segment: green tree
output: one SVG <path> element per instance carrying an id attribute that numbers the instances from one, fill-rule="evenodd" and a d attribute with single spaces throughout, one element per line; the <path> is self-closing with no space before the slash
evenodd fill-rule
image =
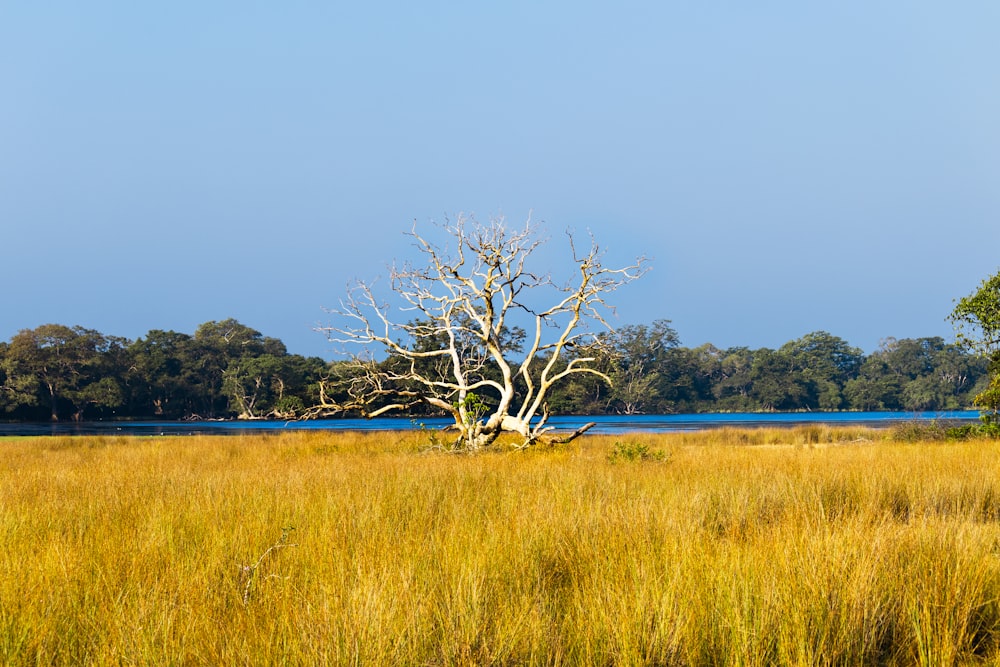
<path id="1" fill-rule="evenodd" d="M 836 410 L 845 406 L 842 391 L 847 382 L 856 375 L 864 360 L 864 354 L 860 349 L 852 347 L 843 339 L 823 331 L 817 331 L 783 345 L 781 352 L 790 356 L 797 382 L 806 389 L 801 406 L 809 409 Z"/>
<path id="2" fill-rule="evenodd" d="M 270 351 L 262 354 L 247 354 L 235 360 L 230 361 L 224 373 L 223 389 L 230 400 L 230 405 L 240 419 L 282 418 L 287 419 L 296 417 L 303 412 L 308 399 L 317 398 L 309 395 L 309 386 L 319 381 L 325 364 L 319 359 L 307 359 L 298 355 L 276 354 L 277 350 L 272 343 Z"/>
<path id="3" fill-rule="evenodd" d="M 720 350 L 709 344 L 694 349 L 681 346 L 674 347 L 666 351 L 659 374 L 658 382 L 654 384 L 651 400 L 653 409 L 660 413 L 695 412 L 706 409 L 705 402 L 713 400 L 712 387 L 719 377 L 721 361 L 719 357 Z"/>
<path id="4" fill-rule="evenodd" d="M 123 372 L 124 350 L 129 342 L 121 338 L 105 336 L 94 330 L 47 323 L 34 329 L 23 329 L 10 340 L 3 362 L 7 388 L 16 403 L 35 406 L 43 401 L 47 404 L 51 419 L 58 420 L 66 413 L 79 421 L 87 408 L 113 409 L 122 404 L 125 395 L 118 381 Z"/>
<path id="5" fill-rule="evenodd" d="M 795 410 L 810 407 L 811 397 L 811 386 L 801 372 L 798 361 L 790 351 L 785 349 L 774 350 L 763 348 L 754 352 L 750 374 L 752 382 L 749 393 L 758 408 L 765 410 Z"/>
<path id="6" fill-rule="evenodd" d="M 971 392 L 986 370 L 983 361 L 970 355 L 957 345 L 946 343 L 941 336 L 915 339 L 901 339 L 889 338 L 882 341 L 880 348 L 866 359 L 857 376 L 846 384 L 844 394 L 853 409 L 924 410 L 957 409 L 969 404 Z"/>
<path id="7" fill-rule="evenodd" d="M 231 318 L 220 321 L 210 321 L 202 324 L 197 328 L 192 341 L 192 358 L 194 365 L 192 372 L 197 409 L 206 417 L 226 416 L 243 412 L 236 393 L 242 380 L 233 381 L 233 377 L 241 378 L 245 373 L 239 370 L 240 361 L 249 359 L 265 355 L 283 356 L 288 353 L 280 340 L 264 336 L 258 331 Z M 231 379 L 227 383 L 227 371 Z"/>
<path id="8" fill-rule="evenodd" d="M 845 384 L 843 394 L 850 407 L 857 410 L 895 410 L 901 408 L 901 395 L 902 389 L 900 377 L 892 371 L 883 354 L 876 352 L 869 356 L 862 365 L 857 376 Z"/>
<path id="9" fill-rule="evenodd" d="M 647 406 L 656 404 L 658 395 L 667 375 L 670 352 L 679 346 L 679 339 L 669 320 L 655 320 L 651 325 L 632 325 L 624 326 L 610 333 L 603 338 L 604 345 L 609 352 L 611 367 L 608 377 L 612 380 L 610 401 L 614 411 L 623 414 L 639 414 L 647 411 Z"/>
<path id="10" fill-rule="evenodd" d="M 956 327 L 959 343 L 974 351 L 988 360 L 990 379 L 989 386 L 975 397 L 975 405 L 981 409 L 984 423 L 995 428 L 1000 428 L 1000 272 L 983 281 L 975 292 L 959 300 L 949 317 Z"/>
<path id="11" fill-rule="evenodd" d="M 150 330 L 144 338 L 137 339 L 128 349 L 132 364 L 126 377 L 131 394 L 130 407 L 134 414 L 167 418 L 179 418 L 188 415 L 193 408 L 195 400 L 194 387 L 198 384 L 195 372 L 196 362 L 192 336 L 172 331 Z"/>
<path id="12" fill-rule="evenodd" d="M 750 395 L 753 384 L 753 376 L 752 372 L 754 356 L 754 352 L 746 347 L 733 347 L 720 352 L 717 375 L 711 389 L 716 409 L 733 410 L 746 410 L 751 408 L 753 400 Z"/>
<path id="13" fill-rule="evenodd" d="M 5 361 L 7 354 L 8 343 L 4 342 L 0 342 L 0 414 L 8 412 L 13 408 L 12 393 L 8 386 L 8 380 L 5 368 Z"/>

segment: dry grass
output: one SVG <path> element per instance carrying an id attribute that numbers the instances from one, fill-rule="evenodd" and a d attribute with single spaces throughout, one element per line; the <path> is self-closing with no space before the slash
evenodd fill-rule
<path id="1" fill-rule="evenodd" d="M 948 665 L 1000 661 L 1000 446 L 996 441 L 897 444 L 875 431 L 811 428 L 586 438 L 559 449 L 470 457 L 420 452 L 421 434 L 298 434 L 252 437 L 104 438 L 32 438 L 3 441 L 0 453 L 0 664 L 167 664 L 649 665 L 898 664 Z M 662 461 L 610 462 L 607 453 L 624 440 L 666 453 Z M 272 549 L 288 527 L 288 547 Z"/>

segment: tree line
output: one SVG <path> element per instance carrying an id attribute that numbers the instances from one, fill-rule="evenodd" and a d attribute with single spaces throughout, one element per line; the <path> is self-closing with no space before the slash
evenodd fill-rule
<path id="1" fill-rule="evenodd" d="M 322 359 L 289 354 L 284 344 L 232 319 L 203 323 L 193 335 L 157 329 L 134 341 L 77 326 L 49 324 L 21 331 L 0 346 L 0 417 L 12 420 L 88 420 L 138 418 L 189 419 L 294 417 L 315 401 L 314 391 L 328 364 Z"/>
<path id="2" fill-rule="evenodd" d="M 551 388 L 546 401 L 552 414 L 636 414 L 744 411 L 871 410 L 947 410 L 972 406 L 974 397 L 990 386 L 989 361 L 939 337 L 885 340 L 871 355 L 826 332 L 813 332 L 775 349 L 738 347 L 723 349 L 707 344 L 693 348 L 681 346 L 679 336 L 666 319 L 647 324 L 629 325 L 601 335 L 589 349 L 573 349 L 562 364 L 587 355 L 610 383 L 597 374 L 575 374 Z M 155 330 L 134 341 L 89 329 L 49 324 L 21 331 L 0 347 L 0 419 L 18 421 L 138 419 L 296 418 L 319 415 L 314 409 L 326 397 L 345 405 L 360 366 L 289 353 L 283 343 L 233 319 L 205 322 L 192 334 Z M 396 354 L 370 364 L 382 372 L 410 361 Z M 512 328 L 504 349 L 516 351 L 524 334 Z M 434 414 L 433 406 L 416 404 L 405 412 L 412 415 Z M 368 413 L 378 409 L 381 398 L 369 396 Z"/>
<path id="3" fill-rule="evenodd" d="M 624 326 L 611 334 L 598 363 L 612 381 L 611 386 L 585 378 L 575 378 L 561 393 L 563 411 L 585 413 L 618 413 L 622 414 L 686 412 L 887 410 L 924 411 L 961 409 L 973 405 L 973 398 L 989 384 L 988 361 L 938 337 L 884 340 L 871 355 L 824 331 L 812 332 L 777 349 L 737 347 L 721 349 L 709 343 L 693 349 L 681 346 L 676 332 L 664 319 L 649 325 Z"/>

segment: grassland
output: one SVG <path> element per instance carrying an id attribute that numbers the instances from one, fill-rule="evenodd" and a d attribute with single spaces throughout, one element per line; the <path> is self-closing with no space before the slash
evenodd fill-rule
<path id="1" fill-rule="evenodd" d="M 804 429 L 583 438 L 563 448 L 467 457 L 422 451 L 421 434 L 294 434 L 267 437 L 25 438 L 0 441 L 0 664 L 268 665 L 279 664 L 384 665 L 521 664 L 556 665 L 991 664 L 1000 660 L 1000 444 L 994 441 L 895 443 L 877 431 Z"/>

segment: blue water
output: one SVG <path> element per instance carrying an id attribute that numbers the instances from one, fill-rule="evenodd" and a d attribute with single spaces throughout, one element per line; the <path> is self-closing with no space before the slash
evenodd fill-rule
<path id="1" fill-rule="evenodd" d="M 979 414 L 974 411 L 946 411 L 942 412 L 865 412 L 747 413 L 670 415 L 647 415 L 557 416 L 550 418 L 549 424 L 561 431 L 572 431 L 591 421 L 597 424 L 589 433 L 610 434 L 630 432 L 666 432 L 698 430 L 725 427 L 777 427 L 815 424 L 836 425 L 859 425 L 886 427 L 898 422 L 939 420 L 961 422 L 977 421 Z M 403 430 L 425 427 L 431 429 L 447 426 L 452 420 L 444 418 L 426 418 L 413 420 L 406 418 L 381 418 L 373 420 L 351 419 L 263 422 L 225 421 L 161 422 L 119 422 L 0 424 L 0 435 L 162 435 L 270 433 L 295 430 L 358 430 L 362 431 Z"/>

